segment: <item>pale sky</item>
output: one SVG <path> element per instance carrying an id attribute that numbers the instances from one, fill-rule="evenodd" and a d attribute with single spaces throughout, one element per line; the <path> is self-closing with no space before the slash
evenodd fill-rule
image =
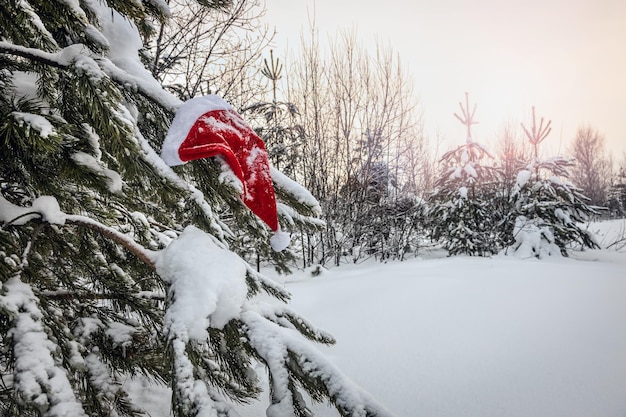
<path id="1" fill-rule="evenodd" d="M 476 116 L 479 123 L 473 129 L 474 139 L 488 143 L 507 121 L 528 123 L 533 104 L 538 114 L 552 120 L 553 130 L 547 141 L 555 150 L 562 143 L 561 151 L 568 144 L 580 125 L 589 124 L 604 134 L 607 145 L 619 160 L 626 149 L 626 0 L 455 0 L 417 1 L 395 0 L 378 1 L 318 0 L 266 0 L 267 13 L 265 21 L 277 28 L 276 51 L 280 57 L 287 44 L 290 49 L 298 48 L 301 29 L 307 32 L 309 17 L 314 14 L 322 46 L 336 30 L 356 27 L 361 40 L 366 44 L 377 38 L 384 43 L 389 43 L 400 56 L 414 82 L 423 110 L 426 130 L 431 136 L 438 129 L 454 146 L 465 140 L 465 129 L 453 116 L 466 91 L 478 106 Z"/>

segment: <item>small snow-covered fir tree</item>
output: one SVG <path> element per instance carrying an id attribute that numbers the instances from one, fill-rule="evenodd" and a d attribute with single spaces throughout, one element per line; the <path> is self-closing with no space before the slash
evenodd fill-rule
<path id="1" fill-rule="evenodd" d="M 543 159 L 539 158 L 538 145 L 544 141 L 551 131 L 550 120 L 546 124 L 542 117 L 537 125 L 534 106 L 532 112 L 532 123 L 530 130 L 522 124 L 525 133 L 533 149 L 533 159 L 519 173 L 511 194 L 513 210 L 501 225 L 505 242 L 509 245 L 505 252 L 521 257 L 542 257 L 559 254 L 567 256 L 568 250 L 573 245 L 590 248 L 598 247 L 592 235 L 584 228 L 584 224 L 595 211 L 588 204 L 589 200 L 569 179 L 569 168 L 574 165 L 574 160 L 561 157 Z"/>
<path id="2" fill-rule="evenodd" d="M 270 402 L 268 417 L 311 415 L 301 390 L 315 400 L 327 399 L 345 416 L 381 416 L 389 414 L 343 376 L 314 349 L 310 341 L 333 343 L 332 337 L 314 328 L 284 304 L 263 302 L 256 294 L 263 292 L 285 302 L 290 294 L 272 281 L 259 274 L 232 251 L 238 226 L 247 230 L 267 249 L 268 230 L 245 207 L 218 160 L 202 160 L 171 170 L 158 155 L 166 130 L 181 103 L 163 90 L 141 63 L 142 45 L 140 34 L 149 37 L 152 19 L 166 19 L 169 13 L 165 1 L 43 0 L 7 0 L 0 2 L 0 250 L 0 414 L 4 416 L 139 416 L 147 414 L 126 394 L 126 382 L 141 374 L 157 384 L 167 383 L 172 389 L 172 409 L 175 416 L 236 416 L 231 404 L 249 401 L 263 390 L 253 364 L 262 364 L 268 370 Z M 272 174 L 279 196 L 298 206 L 299 212 L 286 204 L 278 205 L 283 223 L 305 221 L 318 215 L 318 206 L 308 193 L 277 171 Z M 207 6 L 227 3 L 201 1 Z"/>
<path id="3" fill-rule="evenodd" d="M 450 255 L 465 254 L 473 256 L 487 256 L 497 252 L 496 241 L 494 237 L 494 218 L 490 205 L 495 168 L 486 164 L 485 161 L 493 158 L 487 149 L 473 139 L 471 135 L 471 126 L 476 123 L 475 118 L 476 104 L 470 112 L 467 92 L 465 106 L 460 102 L 462 117 L 455 113 L 455 117 L 467 127 L 467 135 L 465 144 L 445 153 L 440 161 L 443 165 L 443 172 L 435 184 L 435 189 L 427 215 L 432 239 L 441 242 Z"/>

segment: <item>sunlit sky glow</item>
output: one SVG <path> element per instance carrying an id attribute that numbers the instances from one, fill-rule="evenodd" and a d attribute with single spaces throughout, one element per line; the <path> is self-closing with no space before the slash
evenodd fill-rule
<path id="1" fill-rule="evenodd" d="M 470 100 L 478 104 L 476 119 L 480 122 L 472 129 L 475 139 L 489 143 L 507 122 L 529 121 L 533 104 L 538 114 L 552 120 L 553 131 L 548 139 L 553 149 L 563 152 L 580 125 L 589 124 L 604 134 L 607 144 L 618 160 L 626 149 L 626 0 L 473 0 L 406 1 L 402 0 L 372 1 L 324 0 L 266 0 L 267 12 L 265 20 L 278 31 L 275 45 L 279 56 L 287 49 L 298 49 L 301 30 L 308 31 L 309 19 L 314 16 L 322 44 L 339 29 L 355 28 L 364 44 L 372 43 L 376 37 L 384 43 L 389 43 L 400 56 L 414 82 L 422 106 L 426 131 L 432 138 L 437 130 L 452 144 L 460 144 L 465 138 L 464 128 L 453 116 L 466 91 L 470 93 Z"/>

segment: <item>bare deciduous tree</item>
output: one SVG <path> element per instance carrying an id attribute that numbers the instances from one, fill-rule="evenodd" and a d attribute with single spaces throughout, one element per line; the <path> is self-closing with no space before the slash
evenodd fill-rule
<path id="1" fill-rule="evenodd" d="M 198 2 L 186 0 L 167 0 L 172 16 L 166 23 L 154 22 L 158 29 L 156 37 L 149 40 L 151 59 L 150 66 L 153 76 L 167 88 L 184 100 L 200 95 L 211 94 L 219 94 L 224 97 L 236 107 L 240 108 L 254 100 L 267 86 L 262 83 L 263 78 L 256 75 L 261 70 L 257 64 L 263 50 L 269 45 L 275 33 L 261 23 L 261 18 L 265 12 L 264 6 L 261 0 L 247 0 L 217 1 L 219 7 L 210 9 L 201 6 Z"/>
<path id="2" fill-rule="evenodd" d="M 370 51 L 359 42 L 356 30 L 343 31 L 330 42 L 327 54 L 323 55 L 313 27 L 311 38 L 303 40 L 300 57 L 290 67 L 288 101 L 295 103 L 300 111 L 300 123 L 304 130 L 306 141 L 302 148 L 302 181 L 322 202 L 327 218 L 327 232 L 320 240 L 322 262 L 332 258 L 336 264 L 348 253 L 357 258 L 364 255 L 396 256 L 401 249 L 409 246 L 405 238 L 413 226 L 407 227 L 396 219 L 397 202 L 403 200 L 402 206 L 414 208 L 420 179 L 416 178 L 429 158 L 420 115 L 417 109 L 412 85 L 398 57 L 392 49 L 379 43 Z M 402 230 L 402 239 L 398 237 L 392 230 Z M 409 191 L 413 202 L 408 204 Z M 405 218 L 410 217 L 405 209 Z"/>
<path id="3" fill-rule="evenodd" d="M 508 193 L 516 182 L 517 174 L 532 157 L 533 149 L 526 145 L 523 136 L 523 131 L 513 124 L 505 124 L 497 137 L 497 141 L 495 147 L 495 158 L 499 161 L 502 186 L 508 198 Z"/>
<path id="4" fill-rule="evenodd" d="M 583 126 L 578 129 L 576 136 L 570 146 L 570 153 L 576 159 L 576 163 L 572 170 L 571 178 L 575 185 L 582 189 L 585 195 L 590 198 L 592 205 L 601 206 L 605 204 L 607 199 L 607 189 L 611 182 L 612 160 L 606 155 L 604 137 L 594 128 L 590 126 Z"/>

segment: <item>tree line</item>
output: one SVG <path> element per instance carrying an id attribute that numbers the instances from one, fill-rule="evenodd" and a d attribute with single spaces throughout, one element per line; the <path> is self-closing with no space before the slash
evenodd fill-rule
<path id="1" fill-rule="evenodd" d="M 285 168 L 315 194 L 324 208 L 325 230 L 315 233 L 299 232 L 300 255 L 303 265 L 353 262 L 372 257 L 382 260 L 404 258 L 418 253 L 421 247 L 440 243 L 452 254 L 487 255 L 522 247 L 518 239 L 532 228 L 545 244 L 535 244 L 528 256 L 539 256 L 558 253 L 566 256 L 570 248 L 596 246 L 581 224 L 588 220 L 623 215 L 624 194 L 605 148 L 603 136 L 591 126 L 581 126 L 564 156 L 548 157 L 540 145 L 549 135 L 551 128 L 538 133 L 534 111 L 532 124 L 509 127 L 497 136 L 494 153 L 471 138 L 471 127 L 476 110 L 462 105 L 463 117 L 455 115 L 467 128 L 466 143 L 437 157 L 422 128 L 421 114 L 413 97 L 413 84 L 392 49 L 377 44 L 374 53 L 360 45 L 354 31 L 342 32 L 326 48 L 321 48 L 313 30 L 309 38 L 303 37 L 299 55 L 288 65 L 292 69 L 285 74 L 283 112 L 277 111 L 276 84 L 283 74 L 273 73 L 271 109 L 257 125 L 267 141 L 274 163 Z M 520 176 L 530 176 L 520 185 Z M 271 53 L 271 62 L 278 63 Z"/>
<path id="2" fill-rule="evenodd" d="M 538 143 L 529 142 L 522 125 L 508 126 L 496 135 L 494 151 L 483 145 L 478 156 L 477 144 L 437 155 L 432 142 L 425 133 L 414 81 L 391 46 L 376 42 L 373 48 L 364 47 L 355 29 L 340 31 L 326 43 L 322 44 L 314 24 L 308 34 L 302 34 L 298 51 L 281 60 L 275 50 L 268 50 L 269 39 L 251 41 L 249 36 L 237 38 L 250 42 L 249 51 L 256 51 L 256 60 L 241 59 L 237 47 L 229 57 L 206 57 L 200 66 L 176 52 L 179 67 L 184 67 L 191 76 L 164 68 L 164 79 L 173 77 L 184 84 L 176 89 L 183 99 L 191 92 L 197 92 L 198 79 L 205 79 L 208 91 L 221 93 L 238 105 L 265 141 L 273 164 L 308 188 L 321 203 L 326 224 L 322 230 L 294 227 L 294 249 L 303 267 L 319 263 L 332 265 L 374 257 L 381 259 L 402 259 L 418 252 L 420 247 L 449 240 L 448 218 L 437 208 L 452 164 L 460 164 L 464 152 L 469 152 L 477 165 L 486 164 L 469 186 L 467 201 L 490 194 L 484 204 L 502 211 L 499 217 L 490 219 L 491 227 L 476 219 L 488 248 L 465 251 L 471 254 L 490 254 L 503 250 L 514 241 L 511 230 L 506 238 L 495 230 L 516 229 L 510 213 L 518 172 L 535 162 L 535 177 L 543 170 L 572 184 L 590 211 L 579 218 L 624 216 L 623 178 L 616 174 L 617 162 L 607 155 L 602 135 L 592 126 L 581 126 L 558 166 L 541 166 Z M 239 20 L 238 29 L 258 33 L 259 20 Z M 189 22 L 202 22 L 193 14 L 186 13 L 177 27 L 190 27 Z M 240 18 L 239 11 L 247 7 L 232 8 L 231 22 Z M 193 34 L 195 40 L 182 45 L 198 45 L 200 29 Z M 221 68 L 205 64 L 213 60 L 220 62 Z M 229 74 L 237 74 L 239 81 L 233 83 Z M 566 253 L 567 243 L 562 243 L 560 253 Z M 480 205 L 467 210 L 478 213 Z M 217 44 L 212 34 L 211 45 Z M 233 85 L 246 86 L 235 90 Z M 233 65 L 223 65 L 229 59 Z"/>

